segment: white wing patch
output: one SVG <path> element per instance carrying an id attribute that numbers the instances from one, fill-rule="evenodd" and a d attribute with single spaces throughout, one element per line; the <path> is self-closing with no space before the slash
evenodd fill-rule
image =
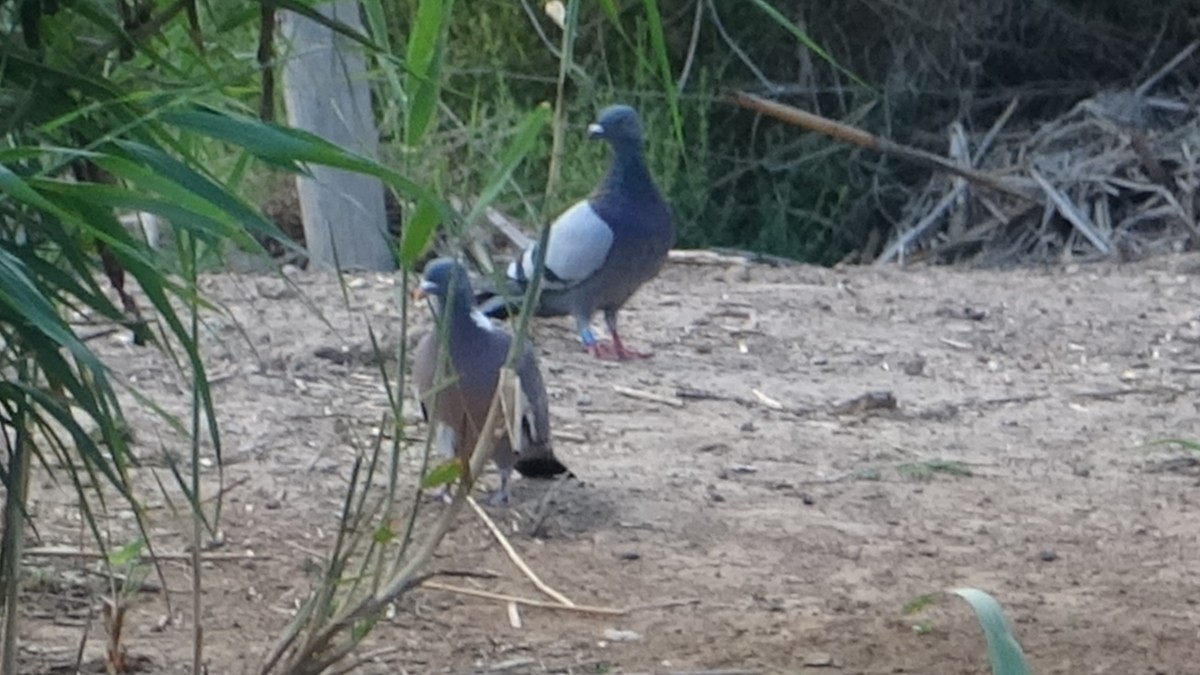
<path id="1" fill-rule="evenodd" d="M 574 285 L 584 280 L 597 271 L 605 261 L 613 241 L 613 233 L 609 225 L 598 215 L 587 201 L 583 200 L 566 210 L 551 226 L 545 263 L 547 270 L 560 281 L 545 280 L 545 288 L 562 288 Z M 521 270 L 526 278 L 530 278 L 534 271 L 534 247 L 529 247 L 521 258 Z M 515 269 L 510 269 L 509 276 L 515 278 Z"/>
<path id="2" fill-rule="evenodd" d="M 495 330 L 495 326 L 489 318 L 477 309 L 474 309 L 469 313 L 474 323 L 482 329 L 490 332 Z"/>

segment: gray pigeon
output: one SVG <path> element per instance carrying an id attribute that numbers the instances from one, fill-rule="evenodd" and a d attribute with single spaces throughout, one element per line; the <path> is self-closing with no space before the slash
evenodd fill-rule
<path id="1" fill-rule="evenodd" d="M 488 412 L 511 342 L 511 336 L 498 328 L 486 317 L 472 309 L 472 292 L 466 270 L 457 261 L 441 258 L 427 263 L 421 284 L 413 294 L 433 298 L 439 327 L 422 337 L 415 349 L 412 376 L 425 420 L 436 429 L 436 443 L 444 456 L 468 461 Z M 549 478 L 569 471 L 554 455 L 551 440 L 548 401 L 535 353 L 527 342 L 517 368 L 523 396 L 519 438 L 514 443 L 506 433 L 497 439 L 491 453 L 500 473 L 500 489 L 490 498 L 493 505 L 509 501 L 509 482 L 513 468 L 526 477 Z M 449 350 L 445 386 L 436 387 L 440 334 L 444 334 Z"/>
<path id="2" fill-rule="evenodd" d="M 551 224 L 545 261 L 545 273 L 536 316 L 571 316 L 583 345 L 597 358 L 629 359 L 647 356 L 623 345 L 617 327 L 617 313 L 639 287 L 658 274 L 675 242 L 675 227 L 670 207 L 663 199 L 646 166 L 642 127 L 636 111 L 625 104 L 606 107 L 588 130 L 590 138 L 608 140 L 614 153 L 606 176 L 590 196 L 569 208 Z M 508 299 L 499 295 L 481 299 L 480 311 L 495 318 L 508 318 L 512 298 L 522 294 L 535 268 L 536 243 L 510 264 L 507 273 Z M 591 330 L 591 318 L 597 310 L 602 310 L 612 343 L 598 341 Z"/>

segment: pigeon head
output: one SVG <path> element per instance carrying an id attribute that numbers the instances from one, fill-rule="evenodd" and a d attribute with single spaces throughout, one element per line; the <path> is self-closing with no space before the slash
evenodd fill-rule
<path id="1" fill-rule="evenodd" d="M 466 312 L 472 305 L 472 292 L 469 278 L 465 269 L 458 261 L 448 258 L 439 258 L 431 261 L 426 265 L 421 283 L 414 292 L 414 296 L 418 298 L 431 296 L 437 300 L 440 306 L 445 307 L 448 299 L 452 299 L 454 305 Z"/>
<path id="2" fill-rule="evenodd" d="M 640 146 L 643 140 L 643 132 L 639 117 L 635 110 L 631 106 L 619 104 L 610 106 L 601 111 L 596 121 L 588 126 L 588 134 L 591 139 L 606 139 L 615 146 L 622 146 L 627 145 Z"/>

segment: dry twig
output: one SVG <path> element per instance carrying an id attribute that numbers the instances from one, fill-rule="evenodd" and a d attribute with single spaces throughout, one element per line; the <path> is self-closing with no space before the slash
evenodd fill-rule
<path id="1" fill-rule="evenodd" d="M 961 166 L 946 158 L 917 148 L 909 147 L 875 135 L 861 129 L 808 112 L 795 107 L 761 98 L 745 92 L 737 92 L 735 96 L 739 105 L 776 118 L 856 145 L 888 154 L 896 155 L 925 166 L 957 175 L 985 187 L 1026 200 L 1032 200 L 1033 196 L 1024 186 L 988 173 Z"/>
<path id="2" fill-rule="evenodd" d="M 508 603 L 515 603 L 532 607 L 570 611 L 579 613 L 618 616 L 626 614 L 627 610 L 619 609 L 550 602 L 491 592 L 477 589 L 455 586 L 429 581 L 425 581 L 420 587 L 432 590 L 437 590 L 476 597 L 490 599 Z"/>
<path id="3" fill-rule="evenodd" d="M 515 550 L 500 529 L 481 507 L 472 498 L 468 502 L 478 516 L 492 533 L 511 560 L 530 581 L 541 591 L 561 604 L 570 607 L 574 607 L 575 603 L 558 591 L 543 582 L 524 561 Z"/>
<path id="4" fill-rule="evenodd" d="M 613 385 L 614 392 L 627 397 L 647 401 L 660 403 L 679 408 L 683 407 L 683 402 L 677 398 L 671 397 L 618 385 Z"/>

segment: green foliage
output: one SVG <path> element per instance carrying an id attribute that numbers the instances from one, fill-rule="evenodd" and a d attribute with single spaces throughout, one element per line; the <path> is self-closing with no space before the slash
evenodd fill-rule
<path id="1" fill-rule="evenodd" d="M 438 86 L 440 82 L 440 70 L 443 59 L 443 34 L 445 24 L 452 10 L 453 2 L 442 0 L 421 0 L 409 35 L 406 62 L 407 77 L 404 89 L 409 100 L 405 137 L 405 143 L 411 147 L 416 146 L 424 135 L 433 119 L 438 101 Z"/>
<path id="2" fill-rule="evenodd" d="M 1030 675 L 1031 671 L 1020 646 L 999 603 L 989 594 L 981 590 L 970 588 L 959 588 L 951 591 L 969 603 L 985 635 L 989 662 L 993 675 Z"/>
<path id="3" fill-rule="evenodd" d="M 982 590 L 971 588 L 950 589 L 949 594 L 962 598 L 970 605 L 986 639 L 987 653 L 992 675 L 1030 675 L 1031 671 L 1010 624 L 999 603 L 990 595 Z M 902 611 L 906 617 L 918 614 L 947 597 L 944 592 L 922 594 L 905 605 Z M 923 619 L 913 625 L 913 632 L 917 635 L 928 635 L 934 630 L 931 620 Z"/>
<path id="4" fill-rule="evenodd" d="M 935 604 L 939 598 L 939 594 L 935 593 L 928 593 L 918 596 L 905 605 L 902 611 L 906 616 L 918 613 L 926 608 Z"/>
<path id="5" fill-rule="evenodd" d="M 1200 442 L 1186 439 L 1162 439 L 1150 443 L 1150 445 L 1157 445 L 1178 446 L 1179 448 L 1193 452 L 1200 452 Z"/>
<path id="6" fill-rule="evenodd" d="M 945 460 L 928 460 L 926 461 L 902 464 L 896 468 L 901 476 L 910 480 L 923 481 L 929 480 L 936 474 L 940 474 L 958 477 L 970 477 L 974 475 L 969 467 L 961 462 Z"/>
<path id="7" fill-rule="evenodd" d="M 76 488 L 83 518 L 108 566 L 140 570 L 136 560 L 154 553 L 139 495 L 131 488 L 131 470 L 145 459 L 130 442 L 119 396 L 104 364 L 66 319 L 69 313 L 132 331 L 138 343 L 164 350 L 193 387 L 190 420 L 182 421 L 131 389 L 133 401 L 163 415 L 191 449 L 186 461 L 163 456 L 176 485 L 159 484 L 174 510 L 193 517 L 192 549 L 198 557 L 204 529 L 216 528 L 221 507 L 208 508 L 200 484 L 201 456 L 209 453 L 220 473 L 222 445 L 199 338 L 201 312 L 221 311 L 200 298 L 196 284 L 202 257 L 231 245 L 255 251 L 263 237 L 287 238 L 243 196 L 249 181 L 276 171 L 303 172 L 311 165 L 326 165 L 381 178 L 401 200 L 418 204 L 403 241 L 403 260 L 411 269 L 438 227 L 452 219 L 438 188 L 439 167 L 406 163 L 402 170 L 343 149 L 312 134 L 253 117 L 251 110 L 272 110 L 274 91 L 259 92 L 274 45 L 257 29 L 275 24 L 272 7 L 217 0 L 196 13 L 194 3 L 160 8 L 151 3 L 139 7 L 137 16 L 120 16 L 122 4 L 25 3 L 29 20 L 5 25 L 0 86 L 0 270 L 0 426 L 9 447 L 0 470 L 6 500 L 0 575 L 6 619 L 2 672 L 15 672 L 18 590 L 27 483 L 33 466 L 39 464 Z M 371 51 L 392 118 L 387 131 L 408 141 L 401 154 L 428 154 L 427 130 L 438 126 L 447 19 L 454 9 L 450 1 L 424 0 L 403 63 L 390 52 L 387 27 L 399 24 L 383 2 L 367 2 L 367 21 L 377 36 L 362 35 L 315 12 L 309 5 L 284 0 L 274 4 L 313 17 Z M 512 137 L 497 163 L 477 166 L 472 179 L 483 188 L 472 201 L 476 214 L 501 193 L 504 184 L 543 134 L 548 110 L 535 104 L 493 135 Z M 314 600 L 324 617 L 338 617 L 356 596 L 339 594 L 353 541 L 341 537 L 324 577 L 331 582 Z M 118 221 L 118 212 L 138 211 L 161 217 L 172 229 L 174 250 L 154 251 Z M 103 520 L 114 493 L 131 505 L 139 532 L 113 552 Z M 369 525 L 380 512 L 367 507 L 366 490 L 349 490 L 342 519 Z M 395 549 L 397 536 L 386 511 L 366 531 L 370 546 Z M 196 557 L 194 578 L 195 670 L 202 655 L 202 576 Z M 342 625 L 353 644 L 370 631 L 379 606 Z M 355 465 L 355 476 L 372 477 L 380 467 L 377 454 Z M 135 283 L 149 306 L 140 308 L 129 291 Z M 394 560 L 403 561 L 410 531 L 406 532 Z M 118 293 L 119 304 L 101 282 L 104 276 Z M 350 588 L 371 574 L 349 578 Z"/>
<path id="8" fill-rule="evenodd" d="M 929 180 L 925 170 L 755 116 L 728 103 L 729 89 L 746 88 L 905 142 L 941 151 L 946 125 L 957 118 L 974 131 L 987 128 L 1019 89 L 1025 103 L 1020 114 L 1039 116 L 1067 109 L 1097 86 L 1127 83 L 1147 60 L 1132 55 L 1132 45 L 1159 44 L 1159 53 L 1170 53 L 1187 42 L 1182 0 L 1153 4 L 1103 3 L 1105 10 L 1077 0 L 980 0 L 952 5 L 932 0 L 903 4 L 878 2 L 832 3 L 769 0 L 666 3 L 656 0 L 604 0 L 579 3 L 579 31 L 569 67 L 562 158 L 544 211 L 547 219 L 592 189 L 603 170 L 606 149 L 585 141 L 583 128 L 601 107 L 618 101 L 632 104 L 644 115 L 651 167 L 674 207 L 680 228 L 680 245 L 743 248 L 829 265 L 859 250 L 868 258 L 901 216 L 913 187 Z M 429 141 L 442 151 L 419 161 L 443 171 L 459 195 L 479 194 L 479 179 L 469 167 L 494 162 L 494 139 L 536 104 L 556 98 L 560 29 L 542 14 L 542 1 L 458 3 L 446 26 L 444 106 L 451 111 Z M 548 183 L 550 168 L 545 160 L 529 163 L 512 176 L 516 189 L 499 203 L 503 210 L 536 222 L 525 195 L 538 194 Z M 392 43 L 403 45 L 413 27 L 404 22 L 390 26 Z M 401 0 L 399 16 L 415 16 L 418 0 Z M 535 157 L 550 157 L 548 137 L 533 150 Z"/>
<path id="9" fill-rule="evenodd" d="M 460 476 L 462 466 L 460 461 L 456 460 L 448 460 L 436 466 L 423 477 L 421 483 L 421 487 L 425 489 L 430 489 L 450 484 Z"/>

